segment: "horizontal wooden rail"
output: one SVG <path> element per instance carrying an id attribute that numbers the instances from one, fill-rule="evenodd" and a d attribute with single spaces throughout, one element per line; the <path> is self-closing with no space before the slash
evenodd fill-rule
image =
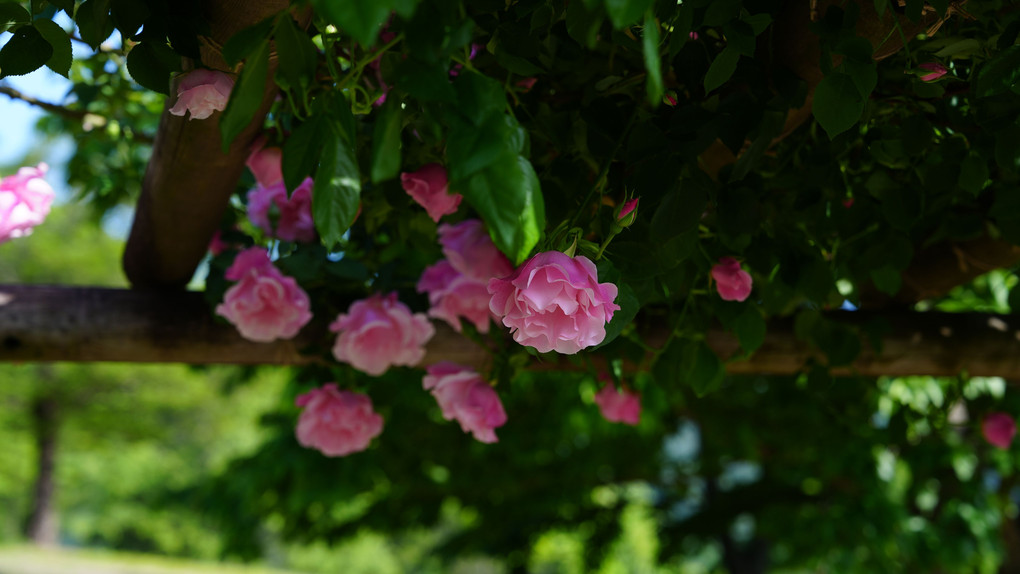
<path id="1" fill-rule="evenodd" d="M 106 362 L 299 365 L 322 361 L 332 338 L 325 328 L 331 318 L 316 318 L 295 340 L 256 344 L 240 337 L 232 326 L 215 319 L 199 292 L 148 292 L 117 289 L 28 285 L 0 285 L 0 362 Z M 835 370 L 840 374 L 883 375 L 927 375 L 950 376 L 965 372 L 971 375 L 1020 378 L 1020 317 L 974 314 L 882 312 L 890 327 L 883 340 L 883 354 L 877 355 L 867 341 L 862 342 L 863 353 L 852 365 Z M 790 374 L 800 372 L 809 359 L 825 360 L 821 354 L 795 336 L 790 319 L 779 319 L 769 322 L 767 341 L 750 359 L 730 362 L 726 369 L 733 374 Z M 479 367 L 489 361 L 488 351 L 437 322 L 437 333 L 428 346 L 425 364 L 446 360 Z M 718 328 L 708 332 L 707 343 L 723 358 L 731 356 L 739 350 L 736 337 Z M 859 311 L 828 313 L 832 320 L 859 325 L 877 314 Z M 645 338 L 650 344 L 661 345 L 665 328 L 654 328 Z M 542 363 L 538 368 L 574 369 L 566 361 Z"/>

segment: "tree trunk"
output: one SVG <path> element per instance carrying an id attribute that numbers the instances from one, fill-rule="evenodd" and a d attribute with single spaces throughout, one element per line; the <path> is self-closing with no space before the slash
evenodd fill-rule
<path id="1" fill-rule="evenodd" d="M 58 544 L 59 527 L 55 505 L 55 466 L 59 420 L 58 403 L 54 397 L 43 395 L 35 398 L 32 405 L 32 418 L 38 454 L 38 467 L 33 493 L 32 507 L 27 522 L 27 536 L 35 544 L 41 546 L 54 546 Z"/>

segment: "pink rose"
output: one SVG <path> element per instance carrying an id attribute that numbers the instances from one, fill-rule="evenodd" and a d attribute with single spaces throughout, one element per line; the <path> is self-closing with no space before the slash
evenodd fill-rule
<path id="1" fill-rule="evenodd" d="M 400 177 L 403 188 L 418 204 L 425 208 L 429 216 L 436 222 L 444 215 L 455 213 L 462 199 L 461 194 L 449 194 L 448 189 L 448 181 L 445 169 L 439 163 L 429 163 L 413 173 L 402 173 Z"/>
<path id="2" fill-rule="evenodd" d="M 205 119 L 211 116 L 213 112 L 224 110 L 226 106 L 235 81 L 227 74 L 219 71 L 206 69 L 195 69 L 183 75 L 177 89 L 177 101 L 169 111 L 173 115 L 184 116 L 186 112 L 190 112 L 190 119 Z"/>
<path id="3" fill-rule="evenodd" d="M 603 417 L 610 422 L 622 423 L 635 426 L 639 423 L 641 407 L 639 395 L 624 389 L 619 390 L 610 382 L 603 387 L 595 396 L 594 400 L 598 406 Z"/>
<path id="4" fill-rule="evenodd" d="M 1009 448 L 1017 430 L 1014 418 L 1006 413 L 998 412 L 988 414 L 982 422 L 982 433 L 987 442 L 1001 449 L 1007 449 Z"/>
<path id="5" fill-rule="evenodd" d="M 615 212 L 614 217 L 616 225 L 622 228 L 626 228 L 630 226 L 636 221 L 638 204 L 640 198 L 634 198 L 623 203 Z"/>
<path id="6" fill-rule="evenodd" d="M 942 64 L 936 62 L 920 63 L 919 68 L 930 71 L 930 73 L 920 77 L 921 80 L 925 82 L 929 82 L 937 80 L 948 73 L 948 69 Z"/>
<path id="7" fill-rule="evenodd" d="M 492 314 L 489 308 L 489 297 L 485 282 L 462 274 L 455 269 L 448 260 L 442 260 L 424 271 L 417 285 L 417 291 L 421 293 L 428 292 L 430 307 L 427 316 L 444 320 L 457 332 L 463 331 L 460 319 L 464 318 L 473 323 L 480 333 L 488 333 Z"/>
<path id="8" fill-rule="evenodd" d="M 260 185 L 248 192 L 248 216 L 252 223 L 270 235 L 282 240 L 300 242 L 314 242 L 317 236 L 312 211 L 312 195 L 313 179 L 307 178 L 294 190 L 289 199 L 282 179 L 267 187 Z M 275 205 L 277 216 L 274 227 L 270 216 L 270 208 Z"/>
<path id="9" fill-rule="evenodd" d="M 412 314 L 407 306 L 397 300 L 396 292 L 386 296 L 375 294 L 368 298 L 354 302 L 349 308 L 347 314 L 341 314 L 330 326 L 330 331 L 339 333 L 333 349 L 333 354 L 338 361 L 345 362 L 366 373 L 376 376 L 383 374 L 391 365 L 415 366 L 424 358 L 425 352 L 424 346 L 436 331 L 423 313 Z"/>
<path id="10" fill-rule="evenodd" d="M 711 276 L 716 283 L 716 288 L 721 298 L 728 301 L 744 301 L 751 293 L 753 280 L 750 275 L 741 268 L 740 262 L 731 257 L 723 257 L 711 270 Z"/>
<path id="11" fill-rule="evenodd" d="M 54 190 L 43 178 L 48 168 L 47 164 L 41 163 L 34 167 L 21 167 L 16 174 L 0 179 L 0 243 L 30 234 L 33 227 L 42 223 L 48 215 L 55 196 Z"/>
<path id="12" fill-rule="evenodd" d="M 242 336 L 252 341 L 263 342 L 294 337 L 312 318 L 309 298 L 292 277 L 284 276 L 272 263 L 265 248 L 251 247 L 239 253 L 234 262 L 225 274 L 226 279 L 238 282 L 226 291 L 223 303 L 217 306 L 216 313 L 234 324 Z"/>
<path id="13" fill-rule="evenodd" d="M 507 257 L 496 248 L 480 220 L 472 219 L 453 225 L 443 224 L 438 227 L 439 242 L 443 247 L 443 253 L 456 270 L 461 273 L 487 282 L 491 278 L 505 277 L 513 272 L 513 266 Z"/>
<path id="14" fill-rule="evenodd" d="M 367 395 L 346 391 L 338 391 L 336 383 L 329 383 L 296 397 L 296 405 L 305 408 L 300 416 L 296 429 L 296 436 L 301 446 L 317 449 L 327 456 L 334 457 L 343 456 L 366 449 L 372 439 L 381 433 L 384 421 L 382 417 L 374 412 L 371 400 Z"/>
<path id="15" fill-rule="evenodd" d="M 572 258 L 561 252 L 551 251 L 535 255 L 507 277 L 493 279 L 488 282 L 488 291 L 491 295 L 490 308 L 511 331 L 515 340 L 520 344 L 533 347 L 540 352 L 556 351 L 565 354 L 573 354 L 584 348 L 601 343 L 606 336 L 605 325 L 620 307 L 614 303 L 619 289 L 612 283 L 598 283 L 596 266 L 583 255 Z"/>
<path id="16" fill-rule="evenodd" d="M 266 138 L 262 135 L 253 146 L 252 151 L 246 161 L 247 166 L 253 174 L 258 185 L 264 187 L 269 187 L 283 180 L 282 169 L 282 148 L 275 146 L 265 147 Z"/>
<path id="17" fill-rule="evenodd" d="M 507 423 L 507 416 L 497 393 L 490 385 L 486 384 L 479 374 L 468 368 L 451 362 L 443 361 L 427 368 L 427 374 L 423 379 L 424 390 L 430 390 L 438 403 L 446 420 L 458 420 L 463 431 L 472 433 L 477 440 L 484 443 L 493 443 L 498 442 L 494 429 Z"/>

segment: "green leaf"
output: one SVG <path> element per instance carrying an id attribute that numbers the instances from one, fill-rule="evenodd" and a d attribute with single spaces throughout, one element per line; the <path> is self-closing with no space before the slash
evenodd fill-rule
<path id="1" fill-rule="evenodd" d="M 17 25 L 30 23 L 31 19 L 31 14 L 23 7 L 16 3 L 0 3 L 0 32 L 6 31 Z"/>
<path id="2" fill-rule="evenodd" d="M 749 148 L 740 154 L 731 172 L 729 182 L 735 182 L 742 180 L 757 164 L 771 145 L 773 141 L 781 132 L 785 124 L 787 116 L 786 111 L 768 110 L 763 114 L 758 132 Z"/>
<path id="3" fill-rule="evenodd" d="M 991 60 L 987 62 L 978 69 L 974 86 L 975 95 L 980 98 L 993 96 L 1010 90 L 1020 82 L 1020 46 L 1015 45 L 1004 50 Z"/>
<path id="4" fill-rule="evenodd" d="M 591 49 L 595 47 L 598 37 L 598 33 L 604 19 L 604 15 L 601 6 L 586 7 L 585 2 L 568 2 L 566 10 L 566 25 L 569 36 L 584 47 Z"/>
<path id="5" fill-rule="evenodd" d="M 0 51 L 0 78 L 27 74 L 46 64 L 53 54 L 53 48 L 35 27 L 27 25 L 17 29 Z"/>
<path id="6" fill-rule="evenodd" d="M 986 160 L 978 155 L 974 154 L 970 154 L 960 163 L 960 172 L 958 183 L 960 188 L 972 194 L 977 195 L 982 191 L 990 176 Z"/>
<path id="7" fill-rule="evenodd" d="M 502 84 L 492 78 L 476 73 L 464 73 L 459 76 L 453 84 L 457 97 L 458 104 L 456 110 L 474 124 L 479 125 L 490 118 L 494 114 L 502 114 L 507 104 Z"/>
<path id="8" fill-rule="evenodd" d="M 861 349 L 860 339 L 854 331 L 845 325 L 829 322 L 822 322 L 816 337 L 816 341 L 823 352 L 827 355 L 829 366 L 841 366 L 851 364 L 860 353 Z"/>
<path id="9" fill-rule="evenodd" d="M 109 6 L 109 0 L 87 0 L 78 6 L 75 16 L 75 20 L 78 26 L 81 38 L 94 49 L 98 49 L 101 44 L 113 33 L 114 29 L 113 23 L 109 16 L 108 10 Z"/>
<path id="10" fill-rule="evenodd" d="M 53 49 L 52 55 L 45 65 L 67 79 L 72 63 L 72 47 L 69 34 L 57 24 L 51 20 L 39 19 L 34 24 L 40 33 Z"/>
<path id="11" fill-rule="evenodd" d="M 638 21 L 642 14 L 646 12 L 653 4 L 655 0 L 605 0 L 604 5 L 607 13 L 615 29 L 621 29 Z M 646 18 L 646 27 L 647 25 L 647 16 Z"/>
<path id="12" fill-rule="evenodd" d="M 450 179 L 458 180 L 463 179 L 493 163 L 508 152 L 515 154 L 520 153 L 523 147 L 523 134 L 514 120 L 504 114 L 491 114 L 485 121 L 476 127 L 462 121 L 449 121 L 450 127 L 448 134 L 447 155 L 449 162 Z"/>
<path id="13" fill-rule="evenodd" d="M 399 172 L 401 164 L 401 143 L 402 115 L 399 101 L 391 97 L 379 111 L 373 133 L 370 177 L 373 184 L 388 180 L 396 176 Z"/>
<path id="14" fill-rule="evenodd" d="M 1020 314 L 1020 284 L 1013 287 L 1010 291 L 1008 297 L 1008 305 L 1012 314 Z"/>
<path id="15" fill-rule="evenodd" d="M 111 0 L 110 5 L 111 18 L 115 26 L 121 33 L 124 38 L 134 38 L 136 34 L 146 21 L 151 16 L 151 12 L 146 2 L 140 2 L 136 0 Z"/>
<path id="16" fill-rule="evenodd" d="M 394 5 L 393 0 L 311 0 L 316 13 L 348 34 L 365 49 L 373 45 L 382 26 L 389 17 Z"/>
<path id="17" fill-rule="evenodd" d="M 284 142 L 282 153 L 282 170 L 285 186 L 290 193 L 303 182 L 305 178 L 310 177 L 318 165 L 326 137 L 330 135 L 322 116 L 312 116 L 307 121 L 296 128 Z"/>
<path id="18" fill-rule="evenodd" d="M 232 67 L 248 57 L 263 45 L 272 30 L 275 16 L 269 17 L 254 25 L 244 29 L 229 38 L 223 48 L 223 56 L 226 62 Z"/>
<path id="19" fill-rule="evenodd" d="M 310 37 L 296 26 L 289 12 L 283 12 L 278 19 L 274 35 L 279 62 L 276 74 L 278 83 L 284 87 L 293 89 L 304 88 L 313 82 L 316 70 L 318 52 Z M 282 77 L 283 83 L 279 82 Z"/>
<path id="20" fill-rule="evenodd" d="M 887 265 L 870 271 L 870 276 L 876 287 L 881 291 L 891 296 L 895 296 L 899 291 L 902 285 L 902 277 L 900 271 L 890 265 Z"/>
<path id="21" fill-rule="evenodd" d="M 718 388 L 725 375 L 724 365 L 712 349 L 702 342 L 696 350 L 694 357 L 694 363 L 689 373 L 688 382 L 699 397 L 704 396 Z"/>
<path id="22" fill-rule="evenodd" d="M 537 244 L 545 224 L 544 203 L 537 175 L 528 159 L 508 150 L 496 158 L 484 168 L 461 180 L 451 180 L 449 191 L 462 194 L 468 202 L 481 216 L 488 228 L 496 246 L 516 264 L 523 262 Z"/>
<path id="23" fill-rule="evenodd" d="M 715 58 L 706 73 L 704 80 L 704 86 L 706 93 L 711 92 L 729 80 L 735 71 L 740 57 L 739 51 L 735 48 L 731 46 L 727 46 Z"/>
<path id="24" fill-rule="evenodd" d="M 176 54 L 164 43 L 145 40 L 131 48 L 127 58 L 127 69 L 133 80 L 141 86 L 159 93 L 169 95 L 171 75 L 179 70 L 181 57 Z"/>
<path id="25" fill-rule="evenodd" d="M 336 124 L 330 124 L 329 132 L 326 136 L 321 159 L 314 178 L 312 209 L 314 222 L 317 230 L 327 248 L 332 249 L 342 240 L 344 234 L 350 227 L 356 217 L 360 199 L 361 187 L 360 174 L 353 149 Z"/>
<path id="26" fill-rule="evenodd" d="M 658 23 L 652 11 L 648 11 L 645 16 L 642 41 L 645 66 L 647 71 L 646 88 L 648 100 L 653 107 L 657 107 L 661 102 L 664 90 L 661 67 L 661 57 L 659 51 L 660 35 Z"/>
<path id="27" fill-rule="evenodd" d="M 449 80 L 449 73 L 445 66 L 440 63 L 427 63 L 411 58 L 400 62 L 396 69 L 396 84 L 411 96 L 423 102 L 435 102 L 452 103 L 456 102 L 457 97 Z"/>
<path id="28" fill-rule="evenodd" d="M 232 92 L 227 106 L 220 120 L 220 127 L 223 149 L 226 150 L 234 139 L 251 123 L 263 100 L 268 73 L 268 67 L 270 47 L 268 40 L 264 40 L 246 61 L 239 78 Z"/>
<path id="29" fill-rule="evenodd" d="M 824 78 L 816 88 L 812 111 L 816 119 L 831 139 L 853 126 L 860 118 L 864 109 L 865 102 L 853 78 L 843 72 L 833 72 Z"/>
<path id="30" fill-rule="evenodd" d="M 874 0 L 874 7 L 876 12 L 880 18 L 883 16 L 888 6 L 889 0 Z"/>
<path id="31" fill-rule="evenodd" d="M 767 329 L 765 321 L 761 314 L 755 306 L 746 304 L 742 313 L 736 317 L 733 327 L 741 346 L 747 353 L 751 353 L 761 346 L 765 341 Z"/>

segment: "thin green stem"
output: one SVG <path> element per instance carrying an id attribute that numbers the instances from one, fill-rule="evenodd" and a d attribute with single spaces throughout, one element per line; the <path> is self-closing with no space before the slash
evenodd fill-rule
<path id="1" fill-rule="evenodd" d="M 634 124 L 638 114 L 638 108 L 635 109 L 614 148 L 603 164 L 597 177 L 593 185 L 570 220 L 570 226 L 575 225 L 579 216 L 584 208 L 589 205 L 596 192 L 600 192 L 603 187 L 612 163 L 616 155 L 622 147 L 630 131 Z"/>
<path id="2" fill-rule="evenodd" d="M 377 59 L 398 43 L 404 39 L 404 34 L 400 33 L 380 48 L 357 61 L 352 69 L 337 85 L 337 90 L 342 90 L 352 79 L 356 82 L 362 74 L 364 67 Z"/>

